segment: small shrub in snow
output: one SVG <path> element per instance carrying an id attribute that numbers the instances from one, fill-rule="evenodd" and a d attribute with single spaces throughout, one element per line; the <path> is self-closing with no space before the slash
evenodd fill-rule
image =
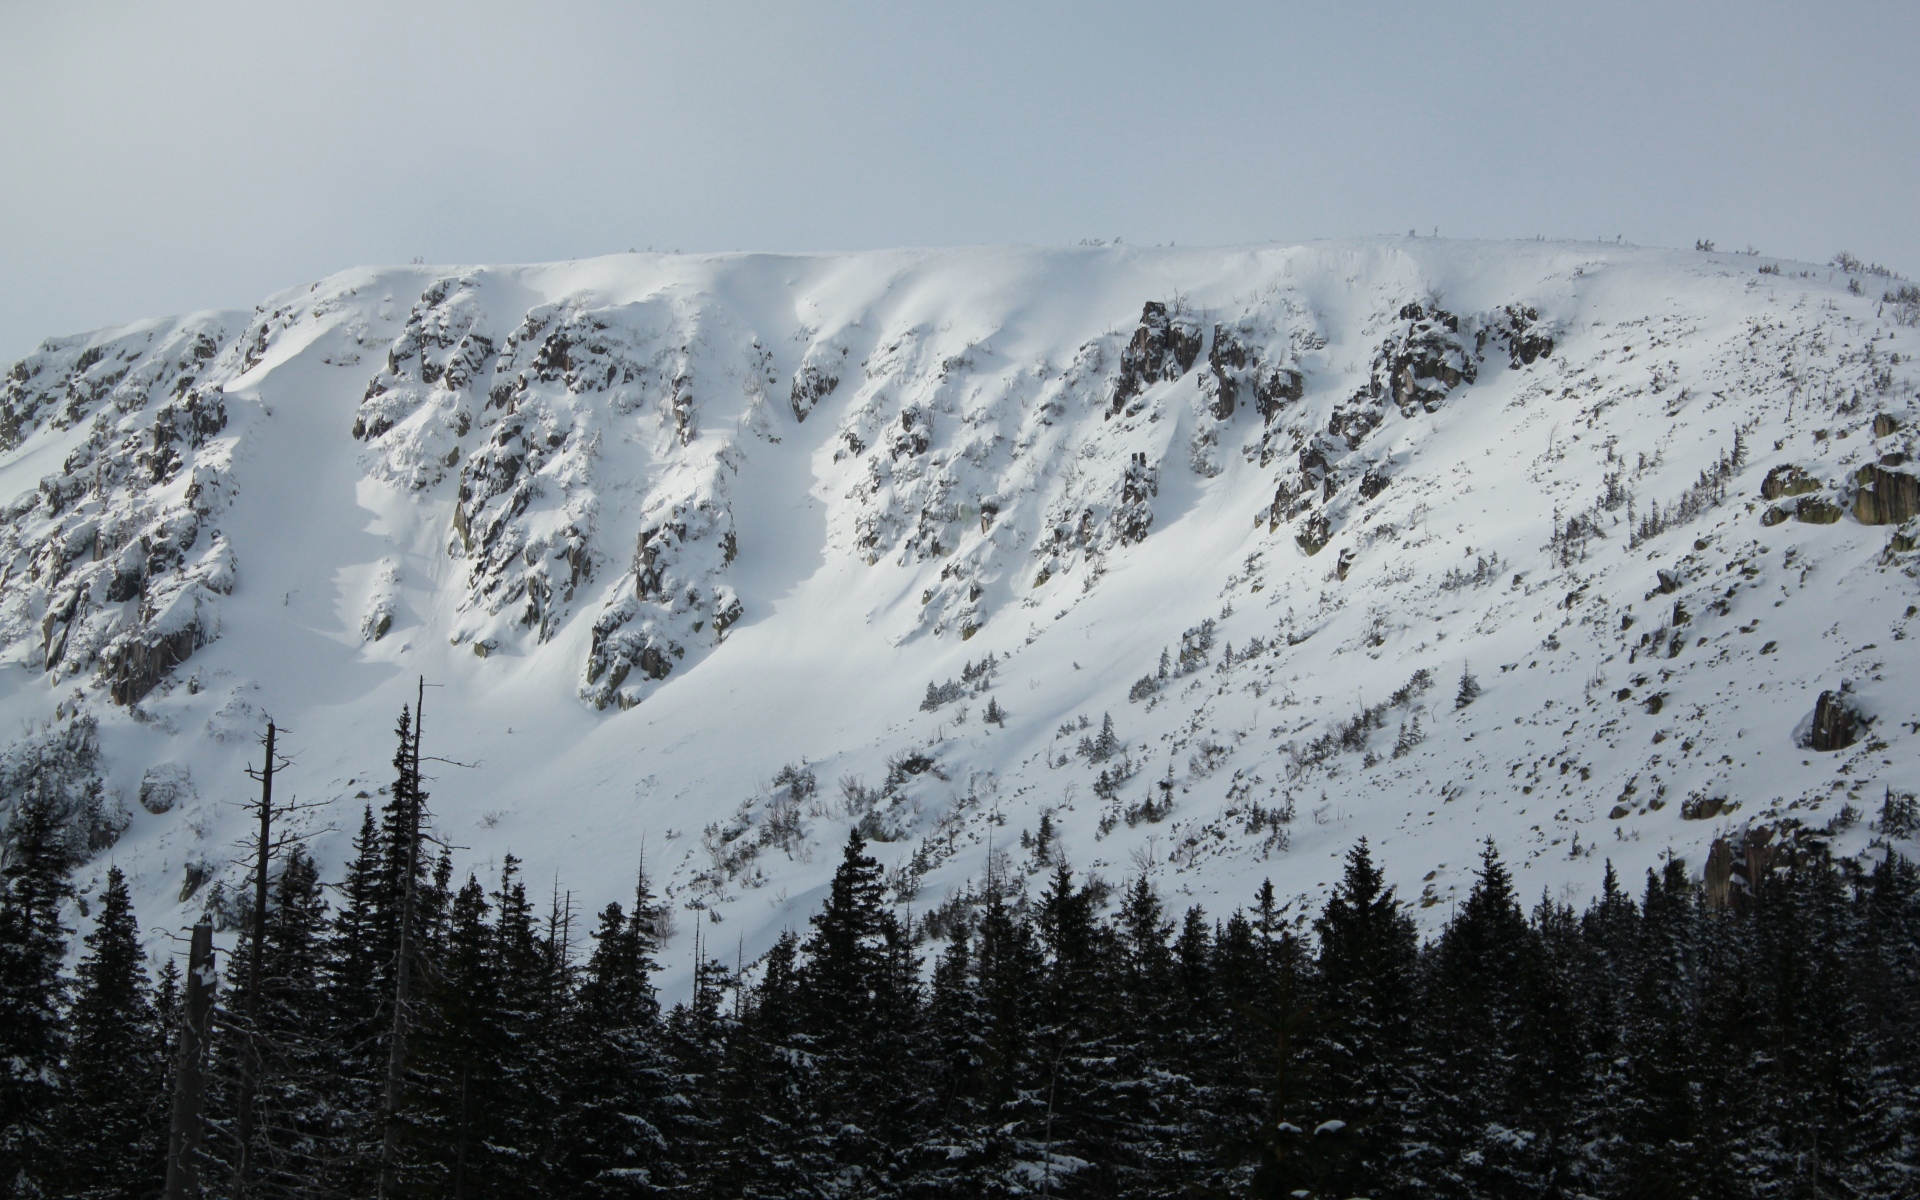
<path id="1" fill-rule="evenodd" d="M 1503 563 L 1497 553 L 1476 557 L 1476 568 L 1470 573 L 1457 568 L 1450 568 L 1443 577 L 1439 585 L 1443 591 L 1454 591 L 1469 587 L 1478 587 L 1494 581 L 1502 572 Z"/>
<path id="2" fill-rule="evenodd" d="M 1920 832 L 1920 803 L 1913 794 L 1899 794 L 1888 788 L 1885 793 L 1878 829 L 1883 836 L 1890 838 L 1911 838 Z"/>
<path id="3" fill-rule="evenodd" d="M 960 699 L 966 694 L 965 686 L 950 679 L 946 683 L 937 685 L 929 682 L 925 695 L 919 707 L 919 711 L 928 712 L 935 711 L 947 703 Z"/>
<path id="4" fill-rule="evenodd" d="M 1454 706 L 1456 710 L 1464 709 L 1480 696 L 1483 689 L 1469 667 L 1464 667 L 1456 694 Z"/>
<path id="5" fill-rule="evenodd" d="M 1206 665 L 1213 645 L 1216 622 L 1210 617 L 1198 625 L 1183 632 L 1179 654 L 1177 675 L 1186 675 L 1198 670 Z"/>
<path id="6" fill-rule="evenodd" d="M 1104 763 L 1124 749 L 1125 744 L 1117 737 L 1110 714 L 1104 714 L 1100 733 L 1095 737 L 1082 737 L 1075 754 L 1092 763 Z"/>

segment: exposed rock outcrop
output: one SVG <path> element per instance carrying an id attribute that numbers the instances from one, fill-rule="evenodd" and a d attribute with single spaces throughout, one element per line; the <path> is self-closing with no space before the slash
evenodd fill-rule
<path id="1" fill-rule="evenodd" d="M 1832 751 L 1846 748 L 1856 743 L 1862 719 L 1848 697 L 1842 692 L 1829 690 L 1821 693 L 1817 701 L 1808 738 L 1808 748 L 1817 751 Z"/>
<path id="2" fill-rule="evenodd" d="M 790 389 L 790 407 L 796 420 L 803 422 L 820 401 L 833 393 L 840 383 L 839 376 L 817 365 L 807 363 L 793 377 Z"/>
<path id="3" fill-rule="evenodd" d="M 1461 320 L 1452 313 L 1410 302 L 1399 310 L 1397 328 L 1381 341 L 1375 353 L 1368 383 L 1331 413 L 1326 432 L 1343 440 L 1349 449 L 1355 449 L 1384 421 L 1390 403 L 1403 416 L 1435 412 L 1453 389 L 1476 378 L 1475 358 L 1460 334 Z"/>
<path id="4" fill-rule="evenodd" d="M 1770 469 L 1762 482 L 1761 494 L 1764 499 L 1773 500 L 1816 492 L 1821 488 L 1821 483 L 1797 465 L 1783 464 Z"/>
<path id="5" fill-rule="evenodd" d="M 1833 503 L 1821 496 L 1813 495 L 1800 498 L 1794 510 L 1794 520 L 1804 523 L 1822 525 L 1837 523 L 1845 513 L 1839 505 Z"/>
<path id="6" fill-rule="evenodd" d="M 1166 304 L 1149 300 L 1144 306 L 1138 326 L 1121 354 L 1119 374 L 1114 379 L 1108 411 L 1109 416 L 1117 415 L 1149 385 L 1184 376 L 1198 358 L 1203 340 L 1201 326 L 1183 310 L 1170 310 Z"/>
<path id="7" fill-rule="evenodd" d="M 1508 354 L 1510 368 L 1518 370 L 1552 354 L 1555 342 L 1551 332 L 1541 325 L 1539 312 L 1531 306 L 1507 305 L 1489 314 L 1480 322 L 1475 334 L 1475 357 L 1483 359 L 1488 346 L 1504 345 Z"/>
<path id="8" fill-rule="evenodd" d="M 232 591 L 235 566 L 231 552 L 212 526 L 232 498 L 229 417 L 223 385 L 263 356 L 288 316 L 285 310 L 258 316 L 239 339 L 230 339 L 221 320 L 204 318 L 97 341 L 83 338 L 50 343 L 11 369 L 0 402 L 0 434 L 17 441 L 38 426 L 55 431 L 86 429 L 54 472 L 0 513 L 0 582 L 18 581 L 0 597 L 0 642 L 34 646 L 35 664 L 58 680 L 97 670 L 115 702 L 134 704 L 219 630 L 215 599 Z"/>
<path id="9" fill-rule="evenodd" d="M 1920 477 L 1876 465 L 1868 465 L 1857 472 L 1855 480 L 1858 485 L 1853 510 L 1856 518 L 1866 525 L 1898 524 L 1920 514 Z"/>

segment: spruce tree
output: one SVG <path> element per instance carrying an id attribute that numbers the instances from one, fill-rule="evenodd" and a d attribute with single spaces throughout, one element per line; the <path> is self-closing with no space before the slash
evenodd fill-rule
<path id="1" fill-rule="evenodd" d="M 1263 1199 L 1328 1194 L 1347 1149 L 1344 1119 L 1323 1109 L 1326 1085 L 1314 1052 L 1319 1014 L 1315 1001 L 1313 964 L 1304 942 L 1282 923 L 1269 879 L 1257 893 L 1254 927 L 1260 963 L 1260 989 L 1254 1000 L 1241 1008 L 1236 1028 L 1247 1040 L 1243 1054 L 1264 1092 L 1265 1110 L 1252 1132 L 1239 1136 L 1227 1147 L 1237 1159 L 1249 1194 Z"/>
<path id="2" fill-rule="evenodd" d="M 925 1036 L 930 1112 L 926 1139 L 914 1154 L 913 1192 L 955 1196 L 965 1189 L 982 1195 L 990 1191 L 985 1179 L 994 1172 L 989 1162 L 984 1070 L 987 1035 L 981 992 L 973 973 L 973 941 L 970 928 L 963 920 L 950 931 L 947 946 L 936 961 L 931 982 Z"/>
<path id="3" fill-rule="evenodd" d="M 165 1079 L 164 1036 L 157 1026 L 145 960 L 123 873 L 115 866 L 109 872 L 94 930 L 85 936 L 86 952 L 79 963 L 70 1018 L 60 1154 L 67 1166 L 64 1184 L 67 1195 L 86 1198 L 137 1195 L 158 1191 L 164 1173 L 166 1113 L 163 1094 Z"/>
<path id="4" fill-rule="evenodd" d="M 55 1121 L 60 1099 L 60 1067 L 68 1041 L 62 1013 L 66 990 L 60 969 L 66 952 L 66 932 L 59 919 L 59 906 L 69 892 L 67 874 L 70 863 L 59 833 L 55 801 L 34 789 L 19 799 L 8 831 L 12 842 L 0 864 L 5 891 L 0 891 L 0 1190 L 22 1199 L 53 1194 L 57 1170 L 62 1158 Z"/>
<path id="5" fill-rule="evenodd" d="M 804 946 L 808 961 L 801 978 L 802 1029 L 824 1059 L 818 1092 L 818 1114 L 825 1139 L 816 1151 L 868 1187 L 880 1187 L 901 1168 L 895 1149 L 911 1143 L 910 1131 L 922 1115 L 914 1101 L 912 1064 L 908 1053 L 918 1017 L 918 972 L 905 931 L 885 906 L 878 862 L 865 853 L 865 842 L 856 829 L 850 833 L 825 906 L 812 920 L 813 932 Z"/>
<path id="6" fill-rule="evenodd" d="M 1594 1036 L 1586 1005 L 1586 950 L 1576 917 L 1570 906 L 1555 904 L 1544 894 L 1533 915 L 1523 949 L 1511 1046 L 1519 1067 L 1510 1077 L 1507 1106 L 1524 1119 L 1529 1139 L 1510 1148 L 1507 1170 L 1525 1187 L 1548 1194 L 1576 1189 L 1586 1182 L 1572 1162 L 1572 1152 L 1580 1143 L 1581 1110 L 1591 1061 L 1586 1051 Z"/>
<path id="7" fill-rule="evenodd" d="M 330 1086 L 340 1138 L 345 1142 L 338 1174 L 344 1191 L 354 1195 L 372 1195 L 381 1137 L 381 1092 L 386 1066 L 386 1037 L 390 1027 L 388 970 L 393 947 L 383 937 L 388 896 L 381 877 L 381 837 L 370 804 L 351 844 L 352 854 L 339 889 L 340 903 L 329 929 L 324 950 L 326 999 L 330 1015 L 324 1026 L 337 1057 Z"/>
<path id="8" fill-rule="evenodd" d="M 1109 996 L 1102 990 L 1101 967 L 1107 940 L 1096 921 L 1093 892 L 1075 884 L 1071 867 L 1060 857 L 1041 899 L 1036 923 L 1046 958 L 1041 982 L 1035 1032 L 1036 1066 L 1045 1072 L 1046 1111 L 1040 1129 L 1039 1157 L 1043 1186 L 1063 1190 L 1078 1161 L 1090 1159 L 1098 1133 L 1090 1107 L 1093 1080 L 1103 1064 L 1100 1044 Z"/>
<path id="9" fill-rule="evenodd" d="M 1580 1146 L 1573 1165 L 1587 1190 L 1599 1195 L 1611 1190 L 1622 1139 L 1620 1120 L 1630 1082 L 1623 1055 L 1636 947 L 1639 937 L 1639 908 L 1620 886 L 1613 863 L 1606 863 L 1600 892 L 1580 918 L 1581 960 L 1583 965 L 1576 991 L 1586 1036 L 1580 1093 L 1573 1116 L 1574 1134 Z"/>
<path id="10" fill-rule="evenodd" d="M 806 1097 L 796 1081 L 809 1070 L 812 1060 L 794 1049 L 799 1006 L 796 964 L 797 938 L 785 932 L 765 960 L 765 973 L 751 1003 L 741 993 L 741 984 L 722 964 L 703 958 L 696 929 L 693 990 L 688 1000 L 675 1005 L 664 1022 L 665 1044 L 674 1093 L 667 1112 L 676 1169 L 687 1179 L 683 1190 L 695 1195 L 759 1198 L 815 1195 L 799 1154 L 808 1141 Z"/>
<path id="11" fill-rule="evenodd" d="M 1099 1065 L 1092 1078 L 1087 1107 L 1090 1123 L 1089 1144 L 1096 1164 L 1078 1183 L 1104 1191 L 1155 1193 L 1174 1185 L 1189 1132 L 1183 1121 L 1193 1108 L 1193 1082 L 1179 1070 L 1174 1054 L 1176 1021 L 1183 1015 L 1176 1006 L 1179 985 L 1169 941 L 1174 928 L 1155 889 L 1143 874 L 1129 889 L 1117 913 L 1100 974 L 1102 991 L 1114 1000 L 1099 1029 Z"/>
<path id="12" fill-rule="evenodd" d="M 642 877 L 630 915 L 614 902 L 603 910 L 568 1026 L 561 1101 L 558 1158 L 560 1188 L 567 1194 L 590 1198 L 652 1195 L 674 1183 L 663 1124 L 670 1077 L 661 1053 L 660 1009 L 653 983 L 657 946 L 652 923 L 653 900 Z"/>
<path id="13" fill-rule="evenodd" d="M 1517 900 L 1509 873 L 1488 839 L 1474 887 L 1431 951 L 1424 998 L 1430 1068 L 1427 1128 L 1442 1147 L 1442 1160 L 1426 1179 L 1434 1194 L 1468 1196 L 1523 1187 L 1509 1152 L 1516 1140 L 1501 1131 L 1529 1132 L 1529 1115 L 1514 1110 L 1511 1073 L 1522 1067 L 1514 1054 L 1521 1013 L 1521 980 L 1531 932 Z"/>
<path id="14" fill-rule="evenodd" d="M 347 1181 L 342 1166 L 353 1153 L 352 1126 L 339 1102 L 337 1070 L 343 1058 L 335 1036 L 326 969 L 327 905 L 314 858 L 296 844 L 285 857 L 273 890 L 265 928 L 259 1000 L 253 1036 L 258 1075 L 254 1091 L 257 1109 L 249 1196 L 302 1197 L 343 1187 Z"/>
<path id="15" fill-rule="evenodd" d="M 1623 1188 L 1630 1190 L 1675 1189 L 1687 1191 L 1706 1186 L 1711 1175 L 1710 1154 L 1700 1102 L 1707 1095 L 1698 1086 L 1701 1064 L 1698 928 L 1684 866 L 1675 859 L 1660 877 L 1649 870 L 1641 910 L 1640 939 L 1635 951 L 1625 1025 L 1625 1054 L 1630 1072 L 1620 1116 L 1621 1154 L 1617 1167 Z"/>
<path id="16" fill-rule="evenodd" d="M 401 1195 L 479 1196 L 489 1168 L 489 1143 L 495 1136 L 493 1094 L 497 1072 L 508 1048 L 502 1045 L 497 1022 L 497 978 L 489 904 L 485 887 L 471 874 L 451 900 L 446 941 L 421 996 L 420 1017 L 408 1077 L 407 1103 L 401 1114 L 399 1178 Z"/>
<path id="17" fill-rule="evenodd" d="M 991 1197 L 1031 1194 L 1034 1169 L 1044 1163 L 1050 1072 L 1037 1040 L 1043 962 L 1031 924 L 1016 907 L 1002 879 L 990 877 L 975 926 L 957 925 L 934 970 L 921 1052 L 929 1115 L 915 1149 L 915 1169 L 908 1188 L 916 1196 Z"/>
<path id="18" fill-rule="evenodd" d="M 1343 879 L 1330 895 L 1314 926 L 1318 944 L 1315 1058 L 1325 1086 L 1322 1102 L 1326 1118 L 1344 1121 L 1348 1152 L 1331 1175 L 1339 1191 L 1363 1192 L 1386 1178 L 1406 1136 L 1408 1095 L 1414 1083 L 1402 1067 L 1412 1043 L 1418 968 L 1418 942 L 1414 925 L 1374 862 L 1363 838 L 1348 853 Z"/>

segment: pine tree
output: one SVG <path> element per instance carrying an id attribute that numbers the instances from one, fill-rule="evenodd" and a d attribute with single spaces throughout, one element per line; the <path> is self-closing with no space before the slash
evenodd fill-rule
<path id="1" fill-rule="evenodd" d="M 653 899 L 642 876 L 630 915 L 615 902 L 604 908 L 570 1019 L 558 1149 L 561 1190 L 567 1195 L 617 1197 L 653 1194 L 674 1182 L 663 1125 L 670 1075 L 661 1055 L 660 1009 L 653 983 L 657 945 L 652 926 Z"/>
<path id="2" fill-rule="evenodd" d="M 1631 1190 L 1676 1189 L 1684 1193 L 1706 1185 L 1711 1174 L 1703 1135 L 1705 1122 L 1700 1106 L 1700 1008 L 1697 931 L 1684 865 L 1673 859 L 1661 877 L 1649 871 L 1641 909 L 1640 940 L 1635 950 L 1624 1049 L 1630 1072 L 1620 1116 L 1623 1155 L 1618 1166 L 1623 1187 Z"/>
<path id="3" fill-rule="evenodd" d="M 1554 903 L 1543 892 L 1523 946 L 1512 1049 L 1520 1066 L 1511 1077 L 1507 1101 L 1510 1111 L 1522 1114 L 1530 1138 L 1510 1148 L 1507 1169 L 1527 1187 L 1549 1194 L 1578 1186 L 1571 1153 L 1578 1144 L 1581 1109 L 1591 1060 L 1587 1050 L 1595 1038 L 1588 1008 L 1579 1001 L 1586 995 L 1586 949 L 1575 914 L 1569 906 Z"/>
<path id="4" fill-rule="evenodd" d="M 914 1152 L 912 1189 L 915 1193 L 945 1196 L 986 1192 L 982 1176 L 989 1175 L 983 1070 L 987 1036 L 980 992 L 973 977 L 972 932 L 963 921 L 950 931 L 947 947 L 937 960 L 931 982 L 926 1032 L 927 1083 L 931 1107 L 926 1142 Z"/>
<path id="5" fill-rule="evenodd" d="M 857 830 L 851 832 L 824 908 L 812 919 L 813 933 L 804 946 L 808 961 L 801 978 L 802 1029 L 825 1060 L 819 1087 L 819 1118 L 828 1140 L 819 1150 L 842 1170 L 866 1181 L 862 1186 L 878 1187 L 901 1168 L 891 1148 L 912 1144 L 911 1129 L 922 1116 L 912 1094 L 913 1074 L 908 1051 L 918 1018 L 917 968 L 904 929 L 884 906 L 881 870 Z"/>
<path id="6" fill-rule="evenodd" d="M 446 941 L 421 996 L 419 1023 L 411 1060 L 406 1106 L 401 1113 L 401 1154 L 398 1172 L 402 1195 L 480 1196 L 487 1169 L 487 1147 L 494 1132 L 492 1098 L 495 1074 L 504 1051 L 496 1024 L 497 982 L 488 896 L 476 876 L 470 875 L 451 901 Z"/>
<path id="7" fill-rule="evenodd" d="M 31 790 L 18 801 L 9 831 L 12 843 L 0 865 L 5 891 L 0 893 L 0 1190 L 22 1199 L 51 1194 L 62 1154 L 53 1122 L 60 1100 L 60 1066 L 67 1042 L 62 1010 L 66 992 L 60 969 L 66 952 L 66 931 L 59 920 L 59 905 L 68 892 L 69 859 L 61 840 L 54 800 Z"/>
<path id="8" fill-rule="evenodd" d="M 1239 1007 L 1242 1059 L 1264 1095 L 1264 1110 L 1253 1130 L 1241 1132 L 1227 1148 L 1241 1161 L 1248 1194 L 1265 1199 L 1326 1194 L 1346 1152 L 1343 1118 L 1326 1113 L 1322 1106 L 1326 1086 L 1314 1054 L 1318 1018 L 1312 962 L 1301 939 L 1281 921 L 1270 879 L 1257 892 L 1253 929 L 1259 966 L 1259 988 L 1253 1000 Z"/>
<path id="9" fill-rule="evenodd" d="M 800 1162 L 801 1150 L 811 1139 L 803 1081 L 812 1061 L 794 1047 L 799 1006 L 796 960 L 798 941 L 788 930 L 765 958 L 763 980 L 749 1001 L 732 971 L 703 956 L 696 926 L 692 996 L 672 1009 L 664 1023 L 666 1053 L 672 1074 L 673 1102 L 667 1111 L 676 1167 L 687 1180 L 683 1188 L 688 1194 L 752 1198 L 816 1195 Z M 729 993 L 735 998 L 731 1013 L 726 1005 Z"/>
<path id="10" fill-rule="evenodd" d="M 1756 960 L 1745 965 L 1761 983 L 1762 1003 L 1748 1017 L 1749 1026 L 1757 1025 L 1758 1054 L 1745 1061 L 1772 1060 L 1764 1077 L 1745 1078 L 1745 1107 L 1761 1119 L 1743 1121 L 1732 1130 L 1709 1108 L 1709 1135 L 1717 1144 L 1748 1142 L 1734 1159 L 1754 1177 L 1787 1182 L 1804 1195 L 1871 1194 L 1877 1190 L 1872 1160 L 1885 1130 L 1898 1121 L 1887 1109 L 1888 1093 L 1876 1078 L 1884 1066 L 1875 1056 L 1855 982 L 1854 911 L 1842 880 L 1824 854 L 1816 851 L 1794 866 L 1763 899 L 1754 920 Z"/>
<path id="11" fill-rule="evenodd" d="M 553 1152 L 555 1107 L 559 1070 L 556 1060 L 556 1036 L 563 1027 L 562 1008 L 567 989 L 567 968 L 553 938 L 542 938 L 514 856 L 504 857 L 500 890 L 493 895 L 498 912 L 492 945 L 498 1002 L 497 1029 L 501 1053 L 496 1065 L 496 1085 L 489 1105 L 492 1122 L 491 1165 L 482 1195 L 517 1197 L 545 1195 Z"/>
<path id="12" fill-rule="evenodd" d="M 1860 900 L 1857 980 L 1867 1034 L 1875 1059 L 1881 1064 L 1882 1104 L 1885 1113 L 1920 1111 L 1920 1046 L 1910 1032 L 1920 1026 L 1920 871 L 1900 854 L 1891 851 L 1873 869 Z M 1920 1133 L 1887 1119 L 1882 1126 L 1882 1143 L 1875 1166 L 1889 1178 L 1920 1158 Z"/>
<path id="13" fill-rule="evenodd" d="M 1582 1147 L 1571 1163 L 1589 1193 L 1606 1194 L 1615 1190 L 1616 1167 L 1622 1142 L 1621 1115 L 1625 1108 L 1630 1080 L 1623 1064 L 1635 955 L 1640 936 L 1638 907 L 1621 888 L 1612 862 L 1606 862 L 1601 891 L 1581 916 L 1579 934 L 1583 946 L 1582 969 L 1575 992 L 1586 1037 L 1580 1094 L 1573 1117 L 1573 1135 Z"/>
<path id="14" fill-rule="evenodd" d="M 157 1026 L 145 963 L 123 873 L 115 866 L 110 870 L 94 930 L 84 938 L 87 952 L 78 964 L 74 1003 L 69 1015 L 71 1035 L 66 1064 L 66 1090 L 60 1153 L 67 1166 L 65 1188 L 72 1197 L 117 1197 L 158 1191 L 164 1171 L 165 1108 L 161 1105 L 165 1080 L 164 1037 Z"/>
<path id="15" fill-rule="evenodd" d="M 401 1124 L 404 1172 L 409 1191 L 477 1198 L 546 1195 L 557 1150 L 556 1111 L 560 1089 L 556 1044 L 562 1027 L 565 980 L 553 946 L 541 936 L 514 856 L 506 855 L 498 889 L 489 897 L 473 876 L 452 900 L 446 947 L 436 956 L 438 968 L 427 975 L 420 1000 Z"/>
<path id="16" fill-rule="evenodd" d="M 1345 1122 L 1346 1153 L 1330 1173 L 1337 1190 L 1346 1193 L 1380 1188 L 1406 1134 L 1406 1099 L 1411 1083 L 1402 1067 L 1412 1042 L 1418 966 L 1418 943 L 1414 925 L 1373 861 L 1365 838 L 1350 849 L 1342 882 L 1335 888 L 1313 926 L 1318 940 L 1315 1058 L 1325 1086 L 1322 1103 L 1326 1118 Z"/>
<path id="17" fill-rule="evenodd" d="M 1521 1006 L 1520 986 L 1530 930 L 1513 889 L 1511 877 L 1489 838 L 1474 887 L 1433 948 L 1424 996 L 1431 1104 L 1426 1116 L 1427 1128 L 1443 1147 L 1444 1160 L 1426 1181 L 1436 1194 L 1466 1196 L 1523 1187 L 1508 1153 L 1513 1139 L 1489 1136 L 1495 1130 L 1528 1130 L 1527 1115 L 1512 1108 L 1512 1073 L 1520 1067 L 1514 1051 Z"/>
<path id="18" fill-rule="evenodd" d="M 297 844 L 285 856 L 268 908 L 254 1037 L 258 1076 L 255 1088 L 256 1115 L 249 1196 L 300 1197 L 342 1186 L 340 1165 L 352 1155 L 351 1123 L 343 1122 L 336 1075 L 342 1056 L 335 1037 L 326 969 L 327 905 L 315 861 Z"/>
<path id="19" fill-rule="evenodd" d="M 372 1195 L 381 1134 L 381 1098 L 386 1066 L 386 1037 L 391 1025 L 389 967 L 394 946 L 385 939 L 389 895 L 381 882 L 381 835 L 370 805 L 365 808 L 340 891 L 341 903 L 329 929 L 324 949 L 326 1000 L 330 1015 L 324 1027 L 338 1057 L 329 1086 L 340 1136 L 345 1144 L 338 1174 L 343 1191 L 353 1195 Z"/>
<path id="20" fill-rule="evenodd" d="M 1455 710 L 1463 709 L 1473 703 L 1482 693 L 1481 685 L 1468 667 L 1463 667 L 1455 699 Z"/>
<path id="21" fill-rule="evenodd" d="M 383 1195 L 401 1190 L 400 1178 L 408 1133 L 406 1113 L 414 1106 L 406 1092 L 412 1068 L 414 1029 L 431 1021 L 432 1013 L 422 1001 L 429 984 L 435 948 L 425 939 L 432 925 L 428 860 L 422 851 L 428 820 L 421 768 L 422 711 L 425 682 L 421 679 L 416 706 L 403 709 L 396 728 L 395 776 L 389 802 L 383 809 L 379 871 L 373 893 L 371 932 L 383 967 L 381 999 L 386 1009 L 380 1031 L 383 1039 L 377 1122 L 380 1136 L 378 1192 Z"/>
<path id="22" fill-rule="evenodd" d="M 1169 1070 L 1167 1051 L 1175 974 L 1167 940 L 1173 929 L 1151 884 L 1143 876 L 1129 889 L 1111 929 L 1092 943 L 1089 970 L 1093 992 L 1105 1002 L 1089 1007 L 1061 1069 L 1072 1085 L 1076 1154 L 1090 1163 L 1075 1175 L 1074 1187 L 1099 1194 L 1125 1195 L 1154 1190 L 1165 1185 L 1164 1168 L 1178 1152 L 1178 1139 L 1172 1126 L 1176 1108 L 1190 1101 L 1188 1081 Z"/>
<path id="23" fill-rule="evenodd" d="M 975 1195 L 994 1195 L 1015 1185 L 1016 1162 L 1031 1162 L 1044 1131 L 1045 1109 L 1039 1094 L 1043 1070 L 1037 1038 L 1042 962 L 1030 925 L 1015 913 L 1004 883 L 995 879 L 988 888 L 980 919 L 973 963 L 973 982 L 979 1022 L 977 1094 L 980 1137 L 976 1170 L 966 1190 Z M 1045 816 L 1042 829 L 1052 836 Z"/>
<path id="24" fill-rule="evenodd" d="M 1040 988 L 1035 1038 L 1038 1063 L 1044 1066 L 1047 1110 L 1041 1132 L 1040 1160 L 1043 1183 L 1061 1188 L 1076 1159 L 1089 1158 L 1095 1131 L 1088 1109 L 1092 1078 L 1100 1060 L 1099 1043 L 1105 1008 L 1112 998 L 1102 990 L 1101 967 L 1106 938 L 1096 922 L 1093 892 L 1075 884 L 1071 867 L 1060 858 L 1041 898 L 1036 925 L 1047 957 Z"/>

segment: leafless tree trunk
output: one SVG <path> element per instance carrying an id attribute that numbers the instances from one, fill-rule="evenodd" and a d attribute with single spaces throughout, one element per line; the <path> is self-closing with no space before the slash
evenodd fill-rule
<path id="1" fill-rule="evenodd" d="M 202 1117 L 205 1097 L 205 1060 L 212 1014 L 215 982 L 211 921 L 205 917 L 193 928 L 175 1070 L 175 1088 L 164 1190 L 164 1200 L 186 1200 L 199 1194 L 198 1163 L 203 1133 Z"/>
<path id="2" fill-rule="evenodd" d="M 271 828 L 273 814 L 272 789 L 275 762 L 276 725 L 269 719 L 266 732 L 264 766 L 256 776 L 263 786 L 258 806 L 259 826 L 254 869 L 254 904 L 251 926 L 251 943 L 244 1010 L 246 1022 L 239 1064 L 240 1074 L 237 1101 L 236 1126 L 237 1149 L 233 1186 L 234 1200 L 246 1200 L 254 1127 L 254 1111 L 258 1078 L 258 1019 L 266 932 L 269 864 L 272 845 Z"/>

